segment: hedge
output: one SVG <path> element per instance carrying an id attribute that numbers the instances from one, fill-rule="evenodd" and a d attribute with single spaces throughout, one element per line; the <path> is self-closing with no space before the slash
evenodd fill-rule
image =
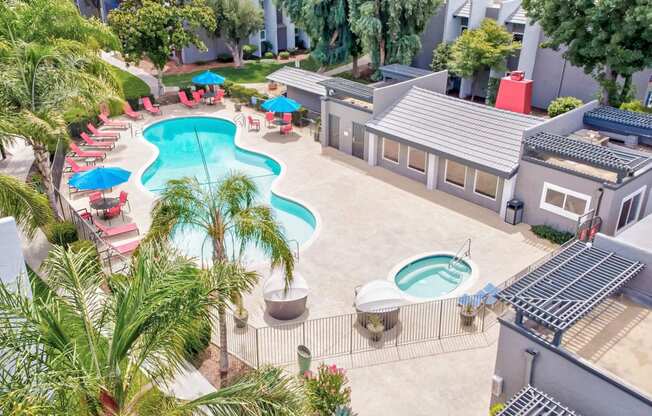
<path id="1" fill-rule="evenodd" d="M 545 239 L 556 244 L 561 245 L 574 238 L 574 234 L 569 232 L 563 231 L 558 230 L 548 225 L 535 225 L 531 227 L 531 231 L 536 235 L 541 238 Z"/>
<path id="2" fill-rule="evenodd" d="M 67 247 L 78 240 L 77 230 L 74 224 L 68 221 L 59 221 L 48 224 L 45 228 L 47 238 L 50 243 Z"/>
<path id="3" fill-rule="evenodd" d="M 547 109 L 548 115 L 551 117 L 555 117 L 562 114 L 577 108 L 583 104 L 581 100 L 575 97 L 566 96 L 568 97 L 560 97 L 552 101 L 549 105 Z"/>

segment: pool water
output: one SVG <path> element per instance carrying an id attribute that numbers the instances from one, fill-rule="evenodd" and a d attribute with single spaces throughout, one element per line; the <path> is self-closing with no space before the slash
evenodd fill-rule
<path id="1" fill-rule="evenodd" d="M 315 216 L 306 208 L 300 204 L 272 193 L 270 188 L 281 172 L 281 166 L 269 157 L 242 149 L 235 145 L 236 126 L 228 120 L 206 117 L 186 117 L 161 121 L 145 129 L 143 135 L 146 140 L 158 147 L 159 154 L 156 160 L 146 169 L 141 178 L 143 185 L 152 192 L 159 193 L 163 191 L 168 180 L 186 177 L 195 177 L 202 183 L 217 182 L 231 172 L 236 171 L 246 174 L 256 183 L 259 192 L 258 203 L 271 206 L 276 218 L 281 224 L 287 239 L 291 242 L 293 251 L 311 238 L 316 226 Z M 211 260 L 211 246 L 202 230 L 189 229 L 175 232 L 173 239 L 175 245 L 188 255 L 198 258 L 209 265 Z M 249 263 L 255 263 L 266 259 L 262 251 L 252 246 L 245 249 L 244 260 Z M 203 152 L 206 162 L 206 168 L 202 161 L 201 152 Z M 232 249 L 227 243 L 227 249 L 232 253 Z"/>
<path id="2" fill-rule="evenodd" d="M 419 298 L 429 299 L 445 295 L 453 291 L 471 275 L 472 269 L 469 264 L 464 261 L 458 261 L 451 263 L 454 257 L 450 255 L 435 255 L 421 258 L 401 268 L 394 278 L 395 282 L 399 289 L 411 296 Z"/>

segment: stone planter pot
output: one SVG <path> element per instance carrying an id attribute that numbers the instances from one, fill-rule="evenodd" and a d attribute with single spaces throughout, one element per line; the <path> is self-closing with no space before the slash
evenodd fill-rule
<path id="1" fill-rule="evenodd" d="M 234 318 L 235 324 L 237 328 L 245 328 L 247 327 L 248 317 L 248 311 L 247 311 L 243 309 L 243 310 L 239 312 L 237 310 L 234 314 Z"/>
<path id="2" fill-rule="evenodd" d="M 471 311 L 466 310 L 463 308 L 460 312 L 460 318 L 462 326 L 472 326 L 477 315 L 477 311 L 476 309 L 472 309 Z"/>
<path id="3" fill-rule="evenodd" d="M 367 329 L 370 333 L 371 338 L 373 342 L 378 342 L 382 339 L 384 332 L 385 328 L 383 324 L 375 325 L 371 323 L 367 325 Z"/>

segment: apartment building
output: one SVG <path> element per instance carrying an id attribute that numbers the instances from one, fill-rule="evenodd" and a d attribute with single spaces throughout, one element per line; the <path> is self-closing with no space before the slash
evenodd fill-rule
<path id="1" fill-rule="evenodd" d="M 506 66 L 509 71 L 515 70 L 524 71 L 526 78 L 534 79 L 532 106 L 545 109 L 553 99 L 562 96 L 574 96 L 586 102 L 596 99 L 599 89 L 598 84 L 580 68 L 574 67 L 562 57 L 562 52 L 539 47 L 545 37 L 539 24 L 531 24 L 521 6 L 521 0 L 448 0 L 431 20 L 421 37 L 422 49 L 412 64 L 421 68 L 428 68 L 432 60 L 432 51 L 441 42 L 453 42 L 464 30 L 477 28 L 484 18 L 495 19 L 514 35 L 514 39 L 522 42 L 522 47 L 518 55 L 509 59 Z M 637 98 L 643 100 L 648 94 L 648 83 L 652 78 L 652 68 L 633 75 L 633 82 Z M 474 96 L 485 97 L 490 70 L 478 75 L 474 88 Z M 458 86 L 462 97 L 471 95 L 471 80 L 463 79 Z M 492 74 L 497 77 L 503 74 Z"/>

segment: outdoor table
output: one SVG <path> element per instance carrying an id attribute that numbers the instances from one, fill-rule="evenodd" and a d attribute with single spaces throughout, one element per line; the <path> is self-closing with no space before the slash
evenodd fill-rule
<path id="1" fill-rule="evenodd" d="M 209 104 L 213 104 L 214 102 L 215 92 L 211 91 L 209 91 L 205 93 L 204 94 L 202 97 L 205 103 Z"/>
<path id="2" fill-rule="evenodd" d="M 117 206 L 120 202 L 119 198 L 113 197 L 108 198 L 104 197 L 96 200 L 90 203 L 91 208 L 95 209 L 97 211 L 103 211 L 104 213 L 111 208 Z"/>
<path id="3" fill-rule="evenodd" d="M 281 126 L 289 124 L 290 123 L 283 121 L 285 120 L 280 119 L 276 118 L 278 119 L 274 119 L 273 124 L 278 125 L 276 126 Z"/>
<path id="4" fill-rule="evenodd" d="M 85 158 L 84 161 L 86 165 L 95 165 L 96 163 L 96 158 Z"/>

